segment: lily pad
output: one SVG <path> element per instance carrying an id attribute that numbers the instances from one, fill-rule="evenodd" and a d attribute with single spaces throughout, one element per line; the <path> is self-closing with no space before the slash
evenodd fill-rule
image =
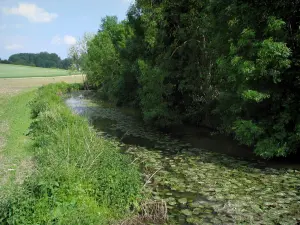
<path id="1" fill-rule="evenodd" d="M 188 209 L 183 209 L 185 210 L 181 210 L 181 213 L 187 216 L 191 216 L 192 215 L 192 211 Z"/>
<path id="2" fill-rule="evenodd" d="M 189 217 L 185 220 L 189 223 L 194 224 L 200 224 L 198 225 L 202 224 L 201 225 L 203 224 L 203 219 L 196 217 Z"/>
<path id="3" fill-rule="evenodd" d="M 181 198 L 177 201 L 182 204 L 186 204 L 187 202 L 187 198 Z"/>
<path id="4" fill-rule="evenodd" d="M 157 195 L 152 198 L 155 200 L 161 200 L 161 197 Z"/>
<path id="5" fill-rule="evenodd" d="M 167 203 L 171 206 L 173 206 L 177 204 L 176 201 L 171 201 Z"/>
<path id="6" fill-rule="evenodd" d="M 190 207 L 195 208 L 197 208 L 201 206 L 202 205 L 198 202 L 192 202 L 190 205 Z"/>
<path id="7" fill-rule="evenodd" d="M 202 208 L 195 208 L 193 211 L 194 216 L 195 215 L 199 215 L 203 210 Z"/>

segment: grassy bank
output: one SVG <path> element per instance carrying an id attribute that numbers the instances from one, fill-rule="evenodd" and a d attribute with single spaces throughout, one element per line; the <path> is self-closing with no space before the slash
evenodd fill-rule
<path id="1" fill-rule="evenodd" d="M 0 224 L 107 224 L 123 217 L 137 204 L 140 197 L 141 184 L 140 175 L 137 168 L 130 163 L 130 158 L 119 153 L 118 149 L 113 143 L 95 136 L 96 132 L 90 127 L 85 119 L 72 113 L 64 104 L 60 96 L 69 90 L 70 86 L 66 84 L 47 85 L 40 89 L 30 105 L 32 114 L 33 123 L 31 124 L 30 135 L 33 140 L 32 145 L 36 168 L 32 176 L 24 182 L 23 187 L 0 206 Z"/>
<path id="2" fill-rule="evenodd" d="M 34 97 L 34 92 L 33 91 L 14 96 L 7 94 L 0 94 L 0 203 L 2 204 L 13 194 L 12 190 L 22 184 L 24 179 L 29 175 L 33 167 L 31 156 L 32 155 L 28 148 L 31 143 L 29 138 L 24 135 L 26 133 L 31 122 L 30 115 L 30 110 L 27 104 Z"/>

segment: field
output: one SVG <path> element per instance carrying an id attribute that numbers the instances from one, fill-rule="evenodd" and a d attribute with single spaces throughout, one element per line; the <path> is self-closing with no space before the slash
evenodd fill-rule
<path id="1" fill-rule="evenodd" d="M 48 77 L 61 76 L 65 76 L 69 75 L 69 71 L 60 69 L 54 69 L 42 68 L 26 66 L 17 65 L 5 64 L 0 64 L 0 78 L 12 78 L 31 77 Z"/>
<path id="2" fill-rule="evenodd" d="M 38 77 L 18 78 L 0 78 L 0 95 L 3 94 L 10 94 L 17 93 L 22 90 L 39 87 L 47 84 L 60 82 L 73 83 L 82 83 L 84 79 L 85 78 L 81 75 L 71 75 L 67 76 L 49 77 Z"/>
<path id="3" fill-rule="evenodd" d="M 33 67 L 16 65 L 4 64 L 0 64 L 0 94 L 8 94 L 17 93 L 21 90 L 32 88 L 34 88 L 51 83 L 63 82 L 70 83 L 80 83 L 84 81 L 84 76 L 80 75 L 69 75 L 69 72 L 67 70 L 55 69 L 50 69 Z"/>

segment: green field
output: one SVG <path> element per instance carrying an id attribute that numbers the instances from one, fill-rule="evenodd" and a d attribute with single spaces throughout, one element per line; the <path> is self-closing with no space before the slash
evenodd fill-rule
<path id="1" fill-rule="evenodd" d="M 7 64 L 0 64 L 0 78 L 11 78 L 30 77 L 48 77 L 61 76 L 65 76 L 69 75 L 69 71 L 67 70 L 57 69 L 43 68 L 26 66 Z"/>

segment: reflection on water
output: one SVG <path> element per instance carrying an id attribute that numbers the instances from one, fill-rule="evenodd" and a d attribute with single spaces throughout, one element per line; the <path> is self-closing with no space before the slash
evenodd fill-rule
<path id="1" fill-rule="evenodd" d="M 72 94 L 66 99 L 66 103 L 74 112 L 87 117 L 102 137 L 116 139 L 124 152 L 133 156 L 134 162 L 139 164 L 143 171 L 145 180 L 149 182 L 145 191 L 149 192 L 153 199 L 163 199 L 167 201 L 171 220 L 170 224 L 282 224 L 295 224 L 297 219 L 300 219 L 300 174 L 298 170 L 288 169 L 273 169 L 277 167 L 298 167 L 295 165 L 273 162 L 258 162 L 249 149 L 238 145 L 227 137 L 220 135 L 211 135 L 211 130 L 186 126 L 174 127 L 170 129 L 170 133 L 164 133 L 144 124 L 141 120 L 139 114 L 132 109 L 117 108 L 109 104 L 96 99 L 93 92 L 78 92 Z"/>

